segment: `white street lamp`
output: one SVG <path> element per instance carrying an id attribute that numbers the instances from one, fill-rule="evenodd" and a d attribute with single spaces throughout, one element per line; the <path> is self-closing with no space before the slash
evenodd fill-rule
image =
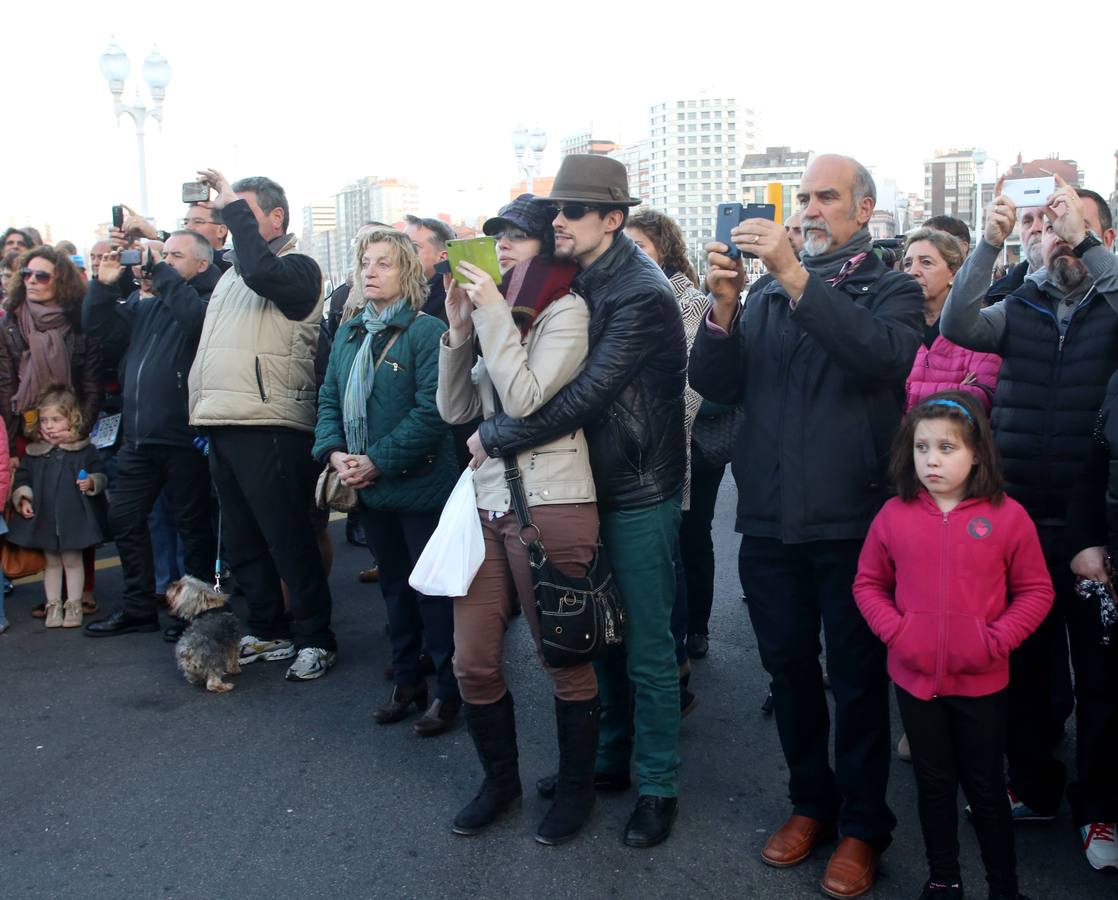
<path id="1" fill-rule="evenodd" d="M 988 157 L 986 151 L 980 147 L 973 151 L 972 157 L 975 164 L 975 212 L 974 216 L 975 230 L 974 240 L 976 244 L 982 230 L 983 215 L 981 190 L 983 170 Z"/>
<path id="2" fill-rule="evenodd" d="M 138 86 L 132 106 L 121 101 L 127 77 L 131 71 L 131 63 L 126 53 L 112 40 L 99 60 L 100 69 L 107 82 L 113 98 L 114 110 L 118 123 L 121 116 L 127 114 L 133 119 L 136 131 L 140 188 L 140 212 L 146 216 L 148 209 L 146 170 L 146 158 L 144 140 L 144 122 L 148 116 L 161 123 L 166 88 L 171 78 L 171 67 L 165 58 L 154 48 L 142 65 L 142 73 L 154 103 L 150 109 L 142 104 Z"/>

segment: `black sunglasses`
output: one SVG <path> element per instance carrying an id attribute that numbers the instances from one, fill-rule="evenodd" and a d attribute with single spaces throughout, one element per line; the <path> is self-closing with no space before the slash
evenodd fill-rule
<path id="1" fill-rule="evenodd" d="M 47 284 L 53 277 L 52 273 L 41 270 L 35 270 L 25 267 L 20 270 L 21 278 L 25 281 L 32 279 L 40 284 Z"/>
<path id="2" fill-rule="evenodd" d="M 550 216 L 552 218 L 561 213 L 568 220 L 577 220 L 583 218 L 588 212 L 600 209 L 599 205 L 574 202 L 561 205 L 549 205 L 547 209 Z"/>

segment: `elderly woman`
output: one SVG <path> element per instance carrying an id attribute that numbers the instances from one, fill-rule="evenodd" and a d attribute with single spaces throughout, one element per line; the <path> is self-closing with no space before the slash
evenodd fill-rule
<path id="1" fill-rule="evenodd" d="M 946 390 L 963 390 L 974 394 L 989 414 L 1001 361 L 997 355 L 970 351 L 949 341 L 939 333 L 939 318 L 952 284 L 954 276 L 962 264 L 965 254 L 958 240 L 947 232 L 925 227 L 914 231 L 907 240 L 903 256 L 903 269 L 917 280 L 924 293 L 925 335 L 907 380 L 905 410 L 910 409 L 932 394 Z"/>
<path id="2" fill-rule="evenodd" d="M 588 349 L 589 308 L 570 286 L 579 269 L 573 262 L 553 260 L 554 237 L 547 209 L 523 194 L 484 224 L 484 232 L 497 238 L 498 259 L 504 273 L 500 288 L 482 270 L 463 262 L 458 269 L 470 282 L 465 288 L 453 286 L 445 302 L 450 327 L 440 349 L 438 408 L 447 422 L 460 423 L 493 415 L 498 408 L 520 418 L 539 409 L 582 369 Z M 455 818 L 452 828 L 456 834 L 473 835 L 485 829 L 521 798 L 514 706 L 502 669 L 505 630 L 517 595 L 543 663 L 529 560 L 500 459 L 486 457 L 475 473 L 476 501 L 485 541 L 485 558 L 466 596 L 455 603 L 456 671 L 465 704 L 466 721 L 486 777 L 477 795 Z M 530 514 L 552 561 L 570 575 L 584 575 L 596 551 L 599 526 L 594 485 L 585 438 L 581 428 L 517 456 Z M 567 668 L 544 666 L 553 683 L 560 763 L 553 804 L 540 825 L 535 839 L 544 844 L 560 844 L 574 837 L 589 817 L 595 800 L 593 783 L 600 705 L 594 668 L 589 662 Z"/>
<path id="3" fill-rule="evenodd" d="M 79 271 L 66 254 L 44 244 L 21 254 L 16 273 L 9 281 L 4 308 L 7 314 L 0 323 L 0 409 L 9 435 L 9 453 L 12 460 L 22 455 L 26 442 L 23 425 L 34 426 L 38 399 L 47 387 L 58 382 L 70 386 L 77 395 L 86 436 L 96 419 L 104 400 L 100 343 L 80 331 L 81 308 L 85 290 Z M 92 614 L 98 609 L 92 594 L 94 586 L 94 550 L 84 554 L 85 572 L 84 614 Z M 38 617 L 43 608 L 35 607 L 32 614 Z"/>
<path id="4" fill-rule="evenodd" d="M 319 399 L 314 456 L 337 470 L 342 482 L 358 490 L 359 512 L 368 546 L 379 562 L 381 591 L 386 604 L 393 659 L 393 692 L 388 702 L 373 713 L 379 725 L 402 721 L 412 707 L 426 711 L 413 728 L 423 738 L 443 733 L 453 722 L 461 703 L 452 667 L 454 616 L 450 598 L 419 595 L 408 584 L 409 575 L 431 534 L 458 475 L 450 432 L 436 408 L 439 344 L 445 325 L 436 318 L 420 314 L 428 286 L 411 240 L 390 228 L 375 228 L 364 234 L 356 245 L 357 285 L 367 303 L 361 311 L 338 328 Z M 428 708 L 428 688 L 420 667 L 421 644 L 424 639 L 436 669 L 436 695 Z"/>

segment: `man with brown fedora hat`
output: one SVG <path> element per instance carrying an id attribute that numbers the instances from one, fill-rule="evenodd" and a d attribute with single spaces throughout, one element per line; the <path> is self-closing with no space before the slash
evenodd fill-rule
<path id="1" fill-rule="evenodd" d="M 582 426 L 589 445 L 600 516 L 601 532 L 628 614 L 627 644 L 596 662 L 602 704 L 597 758 L 593 772 L 586 772 L 585 790 L 627 790 L 630 786 L 630 761 L 635 757 L 641 794 L 623 836 L 628 846 L 650 847 L 668 838 L 675 815 L 678 776 L 679 686 L 669 615 L 676 597 L 672 547 L 678 533 L 685 462 L 683 402 L 686 362 L 684 331 L 674 292 L 662 271 L 623 233 L 629 209 L 641 202 L 629 194 L 626 170 L 620 162 L 603 156 L 574 155 L 564 158 L 550 196 L 542 201 L 552 209 L 556 257 L 574 259 L 581 268 L 572 288 L 586 299 L 591 311 L 590 352 L 582 372 L 537 413 L 520 420 L 499 414 L 486 420 L 469 444 L 476 457 L 514 455 Z M 537 786 L 546 797 L 555 789 L 555 779 L 547 778 Z"/>

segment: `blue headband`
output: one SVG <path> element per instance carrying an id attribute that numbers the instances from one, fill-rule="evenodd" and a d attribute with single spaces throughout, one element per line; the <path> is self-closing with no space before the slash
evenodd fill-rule
<path id="1" fill-rule="evenodd" d="M 924 402 L 926 406 L 943 406 L 955 408 L 962 412 L 971 423 L 972 425 L 976 424 L 972 415 L 960 402 L 948 399 L 932 399 Z"/>

